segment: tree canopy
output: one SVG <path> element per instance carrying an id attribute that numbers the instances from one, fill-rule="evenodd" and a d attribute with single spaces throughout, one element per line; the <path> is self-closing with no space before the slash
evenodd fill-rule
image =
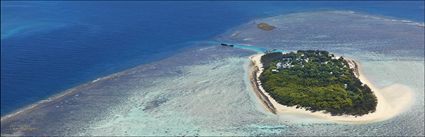
<path id="1" fill-rule="evenodd" d="M 279 53 L 270 53 L 262 56 L 261 61 L 265 67 L 263 72 L 260 76 L 260 80 L 264 89 L 279 103 L 284 105 L 291 106 L 301 107 L 311 111 L 324 111 L 333 115 L 341 115 L 345 114 L 358 116 L 370 113 L 376 111 L 377 101 L 376 97 L 368 86 L 360 81 L 354 74 L 353 69 L 349 67 L 348 62 L 341 57 L 337 59 L 333 55 L 326 51 L 312 50 L 301 50 L 285 54 Z"/>

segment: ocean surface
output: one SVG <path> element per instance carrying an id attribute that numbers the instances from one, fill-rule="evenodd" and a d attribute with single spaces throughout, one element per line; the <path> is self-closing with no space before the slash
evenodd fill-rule
<path id="1" fill-rule="evenodd" d="M 423 135 L 424 47 L 424 2 L 112 2 L 79 1 L 75 2 L 19 2 L 1 1 L 1 111 L 2 116 L 66 90 L 72 94 L 20 115 L 14 120 L 2 124 L 2 134 L 13 134 L 15 129 L 21 129 L 24 134 L 49 135 L 383 135 Z M 250 89 L 246 71 L 248 64 L 247 56 L 262 51 L 267 48 L 276 48 L 290 51 L 300 49 L 323 49 L 359 60 L 367 70 L 366 75 L 370 76 L 371 82 L 382 88 L 393 83 L 404 83 L 413 89 L 418 97 L 411 109 L 406 113 L 388 121 L 359 126 L 321 122 L 317 120 L 294 118 L 281 118 L 262 111 Z M 254 24 L 259 21 L 271 23 L 279 28 L 266 34 L 257 29 Z M 223 41 L 236 44 L 240 49 L 218 47 L 218 43 Z M 287 124 L 288 119 L 298 119 L 302 124 Z"/>
<path id="2" fill-rule="evenodd" d="M 138 65 L 155 61 L 168 57 L 186 48 L 193 46 L 192 42 L 207 40 L 235 26 L 256 18 L 305 11 L 336 10 L 349 10 L 422 22 L 424 18 L 424 2 L 113 2 L 100 2 L 88 1 L 66 2 L 55 1 L 47 2 L 23 2 L 1 1 L 1 112 L 2 116 L 17 109 L 67 89 L 109 74 L 127 69 Z"/>

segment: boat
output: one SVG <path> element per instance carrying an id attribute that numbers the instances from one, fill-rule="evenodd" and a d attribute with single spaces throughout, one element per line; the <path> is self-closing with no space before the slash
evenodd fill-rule
<path id="1" fill-rule="evenodd" d="M 234 47 L 234 45 L 229 44 L 221 43 L 221 47 L 222 46 Z"/>

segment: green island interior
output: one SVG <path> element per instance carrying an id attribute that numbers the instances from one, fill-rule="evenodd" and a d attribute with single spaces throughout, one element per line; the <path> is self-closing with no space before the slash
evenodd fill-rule
<path id="1" fill-rule="evenodd" d="M 326 51 L 312 50 L 298 50 L 300 51 L 282 54 L 281 52 L 269 53 L 262 56 L 261 61 L 264 67 L 264 71 L 260 74 L 260 80 L 266 92 L 279 103 L 283 105 L 301 107 L 313 112 L 318 111 L 323 111 L 332 115 L 348 115 L 359 116 L 376 111 L 377 102 L 377 98 L 368 86 L 362 83 L 358 77 L 354 73 L 354 68 L 350 68 L 348 62 L 342 57 L 338 58 Z"/>

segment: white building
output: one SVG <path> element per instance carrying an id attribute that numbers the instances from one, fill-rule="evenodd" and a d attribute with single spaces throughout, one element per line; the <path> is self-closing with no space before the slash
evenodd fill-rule
<path id="1" fill-rule="evenodd" d="M 276 65 L 276 66 L 277 69 L 281 69 L 282 67 L 282 63 L 280 62 L 279 61 Z"/>
<path id="2" fill-rule="evenodd" d="M 286 62 L 283 66 L 282 64 L 282 68 L 291 68 L 291 65 L 287 63 Z"/>

